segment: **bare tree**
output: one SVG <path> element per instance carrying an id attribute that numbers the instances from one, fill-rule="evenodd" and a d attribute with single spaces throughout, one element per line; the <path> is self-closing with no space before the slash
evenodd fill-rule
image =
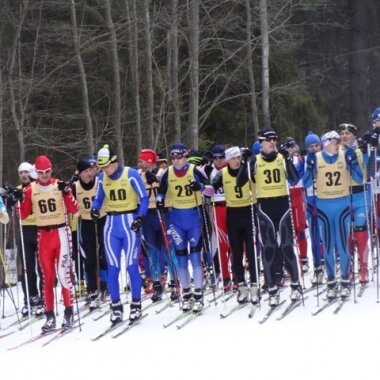
<path id="1" fill-rule="evenodd" d="M 121 162 L 124 162 L 123 144 L 121 124 L 121 90 L 119 66 L 118 49 L 117 36 L 115 26 L 112 17 L 110 0 L 103 0 L 105 15 L 106 23 L 110 33 L 110 47 L 112 60 L 113 82 L 113 97 L 112 101 L 113 105 L 113 125 L 116 143 L 117 153 L 118 157 Z"/>
<path id="2" fill-rule="evenodd" d="M 86 140 L 89 152 L 93 153 L 95 150 L 93 132 L 93 127 L 91 115 L 90 110 L 88 90 L 86 74 L 81 54 L 80 45 L 77 22 L 76 11 L 76 7 L 75 0 L 71 0 L 71 21 L 72 25 L 73 39 L 74 49 L 77 61 L 81 84 L 82 94 L 82 103 L 85 121 L 86 129 Z"/>
<path id="3" fill-rule="evenodd" d="M 168 53 L 170 65 L 170 76 L 169 99 L 169 110 L 171 115 L 170 119 L 169 119 L 173 126 L 172 130 L 174 131 L 173 140 L 176 141 L 180 141 L 181 137 L 181 124 L 180 113 L 178 81 L 178 24 L 179 20 L 178 9 L 178 0 L 171 0 L 171 16 L 172 16 L 170 28 L 170 43 L 169 45 L 170 49 Z"/>
<path id="4" fill-rule="evenodd" d="M 270 113 L 270 109 L 269 94 L 270 88 L 269 65 L 269 44 L 268 23 L 267 0 L 260 0 L 260 25 L 262 44 L 262 109 L 265 129 L 271 127 Z"/>
<path id="5" fill-rule="evenodd" d="M 360 128 L 366 127 L 368 120 L 368 82 L 369 60 L 369 53 L 367 49 L 366 34 L 368 30 L 368 17 L 366 4 L 352 0 L 348 1 L 350 21 L 349 26 L 349 41 L 350 53 L 349 57 L 350 101 L 350 120 Z"/>
<path id="6" fill-rule="evenodd" d="M 0 57 L 0 184 L 4 183 L 3 182 L 3 130 L 3 112 L 4 108 L 3 103 L 3 94 L 4 90 L 2 78 L 2 72 L 3 70 L 1 56 Z M 0 34 L 0 38 L 1 40 L 1 36 Z M 1 47 L 1 42 L 0 45 Z"/>
<path id="7" fill-rule="evenodd" d="M 126 18 L 128 22 L 129 34 L 129 47 L 128 49 L 132 82 L 132 91 L 134 99 L 135 110 L 136 130 L 136 139 L 137 151 L 141 151 L 142 147 L 141 113 L 140 98 L 139 88 L 140 86 L 140 82 L 138 66 L 138 32 L 137 23 L 136 0 L 130 0 L 130 5 L 128 0 L 125 1 Z"/>
<path id="8" fill-rule="evenodd" d="M 251 9 L 250 0 L 246 0 L 246 9 L 247 19 L 246 23 L 247 41 L 247 63 L 249 78 L 250 97 L 251 105 L 251 112 L 253 125 L 254 135 L 256 136 L 259 129 L 258 108 L 257 109 L 256 92 L 255 79 L 253 70 L 252 47 L 252 42 L 251 23 L 252 25 L 251 16 Z"/>
<path id="9" fill-rule="evenodd" d="M 153 86 L 152 63 L 152 49 L 150 25 L 149 6 L 150 0 L 143 0 L 143 8 L 144 42 L 145 42 L 144 46 L 145 72 L 146 89 L 147 103 L 146 101 L 147 137 L 148 137 L 146 143 L 148 146 L 153 147 L 154 137 L 154 127 L 153 123 L 154 119 L 154 91 Z"/>
<path id="10" fill-rule="evenodd" d="M 29 6 L 29 0 L 25 0 L 22 5 L 20 3 L 20 13 L 19 18 L 10 52 L 9 75 L 8 74 L 9 84 L 9 96 L 12 118 L 16 131 L 16 134 L 19 147 L 19 161 L 25 161 L 24 124 L 25 118 L 26 103 L 24 96 L 26 96 L 24 92 L 18 91 L 18 97 L 16 94 L 17 87 L 20 90 L 22 86 L 21 68 L 18 66 L 18 75 L 15 74 L 17 67 L 16 62 L 17 58 L 21 61 L 21 40 L 21 33 Z"/>
<path id="11" fill-rule="evenodd" d="M 198 148 L 198 127 L 199 105 L 199 39 L 200 35 L 199 16 L 199 0 L 190 0 L 190 20 L 189 24 L 190 28 L 190 87 L 191 85 L 190 94 L 189 117 L 188 127 L 189 126 L 190 143 L 192 147 L 197 150 Z"/>

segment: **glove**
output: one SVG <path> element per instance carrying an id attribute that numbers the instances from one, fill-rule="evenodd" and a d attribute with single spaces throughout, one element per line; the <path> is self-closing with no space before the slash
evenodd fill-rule
<path id="1" fill-rule="evenodd" d="M 152 185 L 153 183 L 158 182 L 156 175 L 151 172 L 148 171 L 146 172 L 145 173 L 146 180 L 148 185 Z"/>
<path id="2" fill-rule="evenodd" d="M 66 182 L 62 181 L 58 181 L 57 184 L 58 188 L 62 193 L 64 195 L 69 193 L 70 189 L 70 185 Z"/>
<path id="3" fill-rule="evenodd" d="M 290 154 L 286 148 L 282 146 L 281 145 L 278 151 L 284 158 L 285 159 L 289 159 L 290 155 Z"/>
<path id="4" fill-rule="evenodd" d="M 307 165 L 307 168 L 311 170 L 314 168 L 316 161 L 316 153 L 314 152 L 309 152 L 307 155 L 306 161 Z"/>
<path id="5" fill-rule="evenodd" d="M 12 199 L 15 203 L 19 201 L 22 202 L 23 200 L 23 190 L 21 189 L 16 188 L 13 192 L 11 197 Z"/>
<path id="6" fill-rule="evenodd" d="M 189 186 L 192 191 L 200 191 L 202 188 L 201 184 L 194 180 L 190 181 L 190 182 Z"/>
<path id="7" fill-rule="evenodd" d="M 98 222 L 97 221 L 100 217 L 99 209 L 98 211 L 96 208 L 92 208 L 90 212 L 91 217 L 94 222 Z"/>
<path id="8" fill-rule="evenodd" d="M 362 140 L 364 144 L 368 144 L 372 147 L 377 147 L 378 145 L 378 135 L 375 133 L 371 133 L 370 131 L 366 131 L 363 135 L 361 139 L 358 140 Z"/>
<path id="9" fill-rule="evenodd" d="M 246 161 L 252 156 L 252 152 L 251 149 L 247 148 L 241 148 L 241 152 L 242 158 L 245 162 Z"/>
<path id="10" fill-rule="evenodd" d="M 164 198 L 162 195 L 157 195 L 156 200 L 156 207 L 159 211 L 163 211 L 165 207 L 165 203 Z"/>
<path id="11" fill-rule="evenodd" d="M 355 150 L 352 148 L 347 148 L 345 152 L 345 156 L 346 162 L 350 163 L 354 163 L 352 162 L 357 161 L 357 156 Z"/>
<path id="12" fill-rule="evenodd" d="M 138 216 L 132 223 L 131 226 L 131 230 L 136 233 L 137 233 L 141 230 L 143 219 L 142 221 L 142 217 Z"/>

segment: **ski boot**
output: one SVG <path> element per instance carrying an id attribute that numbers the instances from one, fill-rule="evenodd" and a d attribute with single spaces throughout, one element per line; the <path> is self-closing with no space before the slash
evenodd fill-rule
<path id="1" fill-rule="evenodd" d="M 42 327 L 41 329 L 43 334 L 48 333 L 51 331 L 55 330 L 56 326 L 56 320 L 54 311 L 48 311 L 50 312 L 45 312 L 46 318 L 47 318 L 45 323 Z"/>
<path id="2" fill-rule="evenodd" d="M 345 279 L 341 279 L 341 289 L 340 294 L 341 298 L 348 298 L 350 294 L 350 280 Z"/>
<path id="3" fill-rule="evenodd" d="M 63 330 L 64 329 L 71 329 L 74 323 L 73 308 L 72 306 L 70 307 L 66 307 L 64 311 L 64 318 L 61 326 Z"/>
<path id="4" fill-rule="evenodd" d="M 193 306 L 192 297 L 192 293 L 190 288 L 186 288 L 188 289 L 183 289 L 183 299 L 182 308 L 183 312 L 188 312 L 192 310 Z"/>
<path id="5" fill-rule="evenodd" d="M 291 292 L 290 297 L 292 302 L 294 302 L 300 300 L 302 297 L 302 289 L 300 285 L 300 284 L 296 283 L 298 284 L 291 284 Z"/>
<path id="6" fill-rule="evenodd" d="M 130 322 L 132 323 L 139 319 L 142 315 L 141 304 L 141 300 L 132 300 L 130 307 L 130 311 L 129 318 Z"/>
<path id="7" fill-rule="evenodd" d="M 163 290 L 162 283 L 161 285 L 160 281 L 155 281 L 153 284 L 153 294 L 151 298 L 152 302 L 157 302 L 161 300 L 162 300 Z"/>
<path id="8" fill-rule="evenodd" d="M 258 290 L 258 288 L 257 284 L 251 284 L 250 291 L 250 300 L 252 304 L 257 304 L 259 302 L 260 298 Z"/>
<path id="9" fill-rule="evenodd" d="M 113 326 L 123 321 L 123 306 L 121 302 L 119 301 L 116 302 L 114 302 L 111 304 L 111 308 L 112 310 L 110 318 L 111 324 Z"/>
<path id="10" fill-rule="evenodd" d="M 99 294 L 97 290 L 94 290 L 96 291 L 90 292 L 89 297 L 89 303 L 88 305 L 90 310 L 94 310 L 100 307 L 100 299 Z"/>
<path id="11" fill-rule="evenodd" d="M 327 292 L 327 299 L 330 300 L 331 300 L 337 297 L 337 294 L 338 292 L 336 280 L 330 280 L 332 281 L 328 281 L 327 286 L 328 287 Z"/>
<path id="12" fill-rule="evenodd" d="M 249 290 L 247 286 L 244 282 L 242 282 L 238 284 L 238 292 L 237 299 L 238 303 L 242 304 L 248 302 L 249 296 Z"/>
<path id="13" fill-rule="evenodd" d="M 194 313 L 198 313 L 202 311 L 204 306 L 203 293 L 202 289 L 201 289 L 197 288 L 199 289 L 194 289 L 193 298 L 194 299 L 193 310 Z"/>

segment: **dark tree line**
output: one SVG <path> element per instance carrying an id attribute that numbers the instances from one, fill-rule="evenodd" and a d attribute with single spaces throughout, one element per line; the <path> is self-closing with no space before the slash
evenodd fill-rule
<path id="1" fill-rule="evenodd" d="M 104 143 L 110 143 L 125 162 L 134 165 L 139 148 L 150 147 L 165 152 L 172 142 L 181 140 L 191 146 L 204 151 L 213 143 L 250 144 L 260 127 L 270 125 L 277 129 L 281 137 L 291 135 L 301 142 L 309 129 L 321 134 L 343 122 L 353 122 L 363 132 L 369 127 L 371 110 L 380 105 L 379 40 L 380 33 L 378 20 L 380 5 L 377 1 L 333 0 L 328 1 L 310 0 L 182 0 L 0 0 L 0 147 L 0 177 L 15 182 L 18 163 L 24 160 L 33 161 L 36 155 L 44 153 L 51 156 L 58 175 L 66 179 L 73 170 L 77 159 L 85 154 L 94 152 Z"/>

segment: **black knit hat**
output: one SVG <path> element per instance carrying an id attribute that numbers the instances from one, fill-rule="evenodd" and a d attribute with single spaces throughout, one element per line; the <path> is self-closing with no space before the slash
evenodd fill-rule
<path id="1" fill-rule="evenodd" d="M 77 166 L 78 174 L 79 174 L 85 170 L 89 168 L 91 168 L 94 166 L 88 161 L 83 159 L 78 161 Z"/>
<path id="2" fill-rule="evenodd" d="M 277 139 L 277 135 L 275 131 L 271 128 L 265 128 L 267 129 L 263 129 L 258 132 L 258 138 L 259 142 L 261 142 L 267 140 L 268 138 L 272 138 Z"/>

